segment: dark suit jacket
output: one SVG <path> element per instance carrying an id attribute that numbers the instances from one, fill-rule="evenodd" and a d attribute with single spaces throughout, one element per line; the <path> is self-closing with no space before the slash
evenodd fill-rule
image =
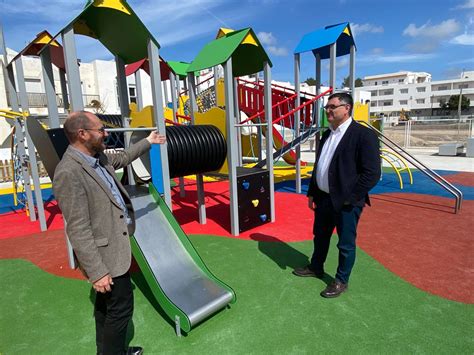
<path id="1" fill-rule="evenodd" d="M 347 202 L 354 206 L 364 207 L 365 203 L 370 204 L 368 193 L 379 181 L 381 173 L 381 166 L 379 146 L 379 142 L 375 133 L 368 128 L 354 121 L 352 121 L 338 145 L 329 167 L 328 176 L 330 196 L 334 209 L 338 212 L 342 207 Z M 315 203 L 318 204 L 318 201 L 324 193 L 318 188 L 316 180 L 316 167 L 319 160 L 322 149 L 330 134 L 329 128 L 323 135 L 317 153 L 316 161 L 310 182 L 307 196 L 312 196 Z"/>
<path id="2" fill-rule="evenodd" d="M 116 179 L 114 170 L 124 167 L 151 148 L 148 140 L 144 139 L 121 153 L 111 155 L 102 153 L 99 157 L 100 162 L 112 176 L 122 195 L 133 223 L 127 226 L 123 210 L 112 194 L 109 188 L 91 166 L 69 146 L 62 159 L 56 168 L 53 181 L 53 190 L 66 223 L 66 231 L 82 271 L 86 274 L 89 280 L 93 282 L 108 274 L 114 277 L 121 276 L 129 270 L 131 262 L 131 250 L 129 237 L 134 231 L 134 213 L 129 196 L 120 182 Z"/>

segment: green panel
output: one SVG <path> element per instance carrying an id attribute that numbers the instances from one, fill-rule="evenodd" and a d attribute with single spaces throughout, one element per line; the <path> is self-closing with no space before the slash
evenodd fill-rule
<path id="1" fill-rule="evenodd" d="M 236 297 L 235 293 L 232 288 L 214 276 L 204 263 L 189 239 L 179 224 L 176 220 L 166 204 L 154 186 L 150 182 L 149 187 L 150 192 L 154 198 L 161 210 L 163 214 L 166 218 L 177 235 L 181 243 L 193 260 L 199 267 L 209 278 L 232 294 L 232 303 L 236 302 Z"/>
<path id="2" fill-rule="evenodd" d="M 266 61 L 271 65 L 271 61 L 251 28 L 241 30 L 232 32 L 207 44 L 197 56 L 188 68 L 187 72 L 196 71 L 213 67 L 220 64 L 224 64 L 232 56 L 233 76 L 239 76 L 252 74 L 263 70 L 263 66 Z M 248 44 L 240 44 L 249 33 L 254 37 L 259 46 Z"/>
<path id="3" fill-rule="evenodd" d="M 167 61 L 168 64 L 177 75 L 179 75 L 180 79 L 184 80 L 187 76 L 187 70 L 190 64 L 190 63 L 178 61 Z M 195 72 L 195 76 L 199 76 L 199 72 Z"/>
<path id="4" fill-rule="evenodd" d="M 327 117 L 327 113 L 325 109 L 323 108 L 321 108 L 320 115 L 320 128 L 329 128 L 329 125 Z"/>
<path id="5" fill-rule="evenodd" d="M 151 36 L 147 29 L 135 14 L 129 15 L 123 12 L 108 8 L 90 6 L 81 17 L 95 33 L 100 41 L 112 54 L 117 55 L 125 61 L 125 64 L 133 63 L 144 58 L 148 57 L 147 47 L 148 40 Z"/>
<path id="6" fill-rule="evenodd" d="M 161 47 L 138 17 L 126 2 L 122 0 L 122 4 L 130 13 L 130 15 L 115 9 L 104 7 L 96 7 L 90 1 L 86 6 L 82 13 L 61 30 L 61 32 L 71 25 L 80 27 L 84 29 L 89 28 L 96 37 L 113 55 L 117 55 L 124 60 L 125 64 L 130 64 L 142 59 L 148 57 L 147 47 L 149 38 L 159 47 Z"/>
<path id="7" fill-rule="evenodd" d="M 264 68 L 264 64 L 268 59 L 267 55 L 262 49 L 262 47 L 249 44 L 242 44 L 236 49 L 232 55 L 232 60 L 233 76 L 236 77 L 241 76 L 248 75 L 262 71 Z"/>

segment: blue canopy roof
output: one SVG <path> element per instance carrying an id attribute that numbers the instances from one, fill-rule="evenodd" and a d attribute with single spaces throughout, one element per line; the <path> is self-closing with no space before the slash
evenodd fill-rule
<path id="1" fill-rule="evenodd" d="M 294 51 L 294 54 L 305 53 L 303 52 L 312 51 L 314 55 L 319 54 L 322 60 L 330 58 L 330 45 L 336 43 L 336 55 L 337 57 L 349 54 L 351 46 L 355 44 L 351 29 L 348 22 L 329 26 L 304 35 Z"/>

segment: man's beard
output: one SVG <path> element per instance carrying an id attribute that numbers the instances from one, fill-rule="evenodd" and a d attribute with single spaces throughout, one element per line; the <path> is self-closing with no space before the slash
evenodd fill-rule
<path id="1" fill-rule="evenodd" d="M 93 142 L 87 142 L 87 144 L 86 144 L 88 149 L 96 154 L 102 153 L 105 149 L 105 144 L 103 139 L 99 139 Z"/>

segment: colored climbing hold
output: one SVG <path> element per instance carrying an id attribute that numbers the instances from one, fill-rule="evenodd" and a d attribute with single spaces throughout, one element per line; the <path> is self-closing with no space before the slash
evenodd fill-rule
<path id="1" fill-rule="evenodd" d="M 248 190 L 250 186 L 250 183 L 248 181 L 244 180 L 242 183 L 242 186 L 244 190 Z"/>
<path id="2" fill-rule="evenodd" d="M 252 203 L 254 207 L 257 207 L 259 204 L 259 200 L 257 199 L 253 200 L 252 199 Z"/>

